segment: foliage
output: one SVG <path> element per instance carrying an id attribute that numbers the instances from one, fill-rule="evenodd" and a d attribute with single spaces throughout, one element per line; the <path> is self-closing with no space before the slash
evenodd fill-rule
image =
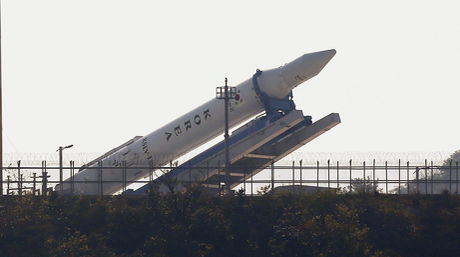
<path id="1" fill-rule="evenodd" d="M 148 196 L 138 197 L 63 197 L 51 196 L 47 197 L 13 196 L 0 198 L 0 256 L 111 256 L 116 257 L 139 256 L 376 256 L 457 256 L 460 251 L 460 198 L 449 194 L 430 196 L 404 196 L 373 194 L 337 194 L 329 192 L 308 195 L 296 194 L 268 194 L 256 197 L 248 197 L 241 193 L 231 197 L 212 197 L 199 188 L 192 188 L 189 192 L 162 195 L 152 190 Z"/>

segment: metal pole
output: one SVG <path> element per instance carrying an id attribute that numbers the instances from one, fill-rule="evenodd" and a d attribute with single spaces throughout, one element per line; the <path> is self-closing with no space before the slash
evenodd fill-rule
<path id="1" fill-rule="evenodd" d="M 42 177 L 41 175 L 42 181 L 42 194 L 43 196 L 47 195 L 47 179 L 48 177 L 46 169 L 46 161 L 42 161 Z"/>
<path id="2" fill-rule="evenodd" d="M 388 163 L 389 162 L 385 161 L 385 179 L 386 183 L 385 181 L 386 185 L 386 194 L 388 194 Z"/>
<path id="3" fill-rule="evenodd" d="M 229 194 L 230 192 L 230 174 L 229 167 L 230 169 L 229 156 L 229 120 L 228 107 L 230 96 L 229 97 L 228 86 L 228 80 L 229 79 L 225 78 L 225 82 L 224 91 L 225 95 L 224 99 L 225 105 L 225 133 L 224 137 L 225 141 L 225 190 L 224 194 Z"/>
<path id="4" fill-rule="evenodd" d="M 431 179 L 430 188 L 430 193 L 433 194 L 433 179 L 434 173 L 433 169 L 434 171 L 434 165 L 432 160 L 431 162 L 431 171 L 430 169 L 431 173 L 431 176 L 430 181 Z"/>
<path id="5" fill-rule="evenodd" d="M 363 190 L 365 194 L 367 192 L 366 183 L 366 164 L 364 160 L 363 165 Z"/>
<path id="6" fill-rule="evenodd" d="M 32 192 L 35 197 L 36 191 L 36 173 L 33 173 L 33 190 L 32 188 L 33 192 Z"/>
<path id="7" fill-rule="evenodd" d="M 330 187 L 330 160 L 327 160 L 327 180 L 328 190 Z"/>
<path id="8" fill-rule="evenodd" d="M 317 191 L 319 191 L 319 161 L 317 161 L 316 170 L 316 183 Z"/>
<path id="9" fill-rule="evenodd" d="M 122 164 L 122 185 L 123 189 L 122 187 L 123 192 L 125 192 L 127 188 L 127 166 L 126 161 L 123 161 Z"/>
<path id="10" fill-rule="evenodd" d="M 71 175 L 70 180 L 70 195 L 73 195 L 74 193 L 74 187 L 75 177 L 74 179 L 75 171 L 75 165 L 74 161 L 70 161 L 70 169 L 71 167 L 70 174 L 71 172 L 70 177 Z"/>
<path id="11" fill-rule="evenodd" d="M 425 195 L 428 195 L 428 163 L 426 158 L 425 161 Z"/>
<path id="12" fill-rule="evenodd" d="M 349 187 L 350 187 L 349 189 L 351 193 L 352 190 L 352 159 L 350 159 L 349 164 Z"/>
<path id="13" fill-rule="evenodd" d="M 292 164 L 292 184 L 294 187 L 295 183 L 295 161 L 293 161 Z M 293 189 L 294 191 L 294 188 Z"/>
<path id="14" fill-rule="evenodd" d="M 373 171 L 372 180 L 373 184 L 372 186 L 374 190 L 377 190 L 376 183 L 376 162 L 374 158 L 373 160 Z"/>
<path id="15" fill-rule="evenodd" d="M 1 35 L 1 11 L 2 13 L 1 6 L 1 1 L 0 4 L 0 195 L 3 195 L 3 121 L 2 94 L 2 60 Z"/>
<path id="16" fill-rule="evenodd" d="M 458 176 L 459 174 L 459 168 L 458 161 L 456 161 L 456 194 L 460 193 L 458 192 L 459 186 Z"/>
<path id="17" fill-rule="evenodd" d="M 399 158 L 398 163 L 398 194 L 401 194 L 401 161 Z"/>
<path id="18" fill-rule="evenodd" d="M 17 161 L 17 165 L 18 165 L 17 169 L 18 173 L 18 181 L 17 185 L 18 189 L 18 195 L 20 196 L 22 195 L 22 191 L 21 174 L 21 161 Z"/>
<path id="19" fill-rule="evenodd" d="M 451 195 L 452 191 L 452 158 L 449 162 L 449 192 Z"/>
<path id="20" fill-rule="evenodd" d="M 300 175 L 299 173 L 300 177 L 300 182 L 299 180 L 300 183 L 301 188 L 302 186 L 302 182 L 303 178 L 302 174 L 303 176 L 302 172 L 303 174 L 302 167 L 302 160 L 300 160 L 299 165 L 300 171 Z"/>
<path id="21" fill-rule="evenodd" d="M 410 165 L 408 160 L 406 164 L 407 168 L 406 174 L 407 178 L 406 176 L 407 182 L 407 194 L 410 194 L 410 180 L 409 178 L 410 174 L 409 167 Z"/>
<path id="22" fill-rule="evenodd" d="M 7 176 L 7 188 L 6 195 L 9 195 L 10 189 L 10 176 Z"/>
<path id="23" fill-rule="evenodd" d="M 63 190 L 63 153 L 62 155 L 63 148 L 61 145 L 58 150 L 59 152 L 59 189 L 61 193 Z"/>
<path id="24" fill-rule="evenodd" d="M 339 181 L 339 161 L 337 161 L 337 173 L 336 177 L 337 181 L 337 188 L 338 190 L 340 186 Z"/>
<path id="25" fill-rule="evenodd" d="M 103 165 L 102 161 L 99 161 L 98 164 L 99 175 L 100 189 L 100 196 L 103 196 Z"/>
<path id="26" fill-rule="evenodd" d="M 275 178 L 274 163 L 272 159 L 271 166 L 271 190 L 275 189 L 274 188 L 274 176 Z"/>

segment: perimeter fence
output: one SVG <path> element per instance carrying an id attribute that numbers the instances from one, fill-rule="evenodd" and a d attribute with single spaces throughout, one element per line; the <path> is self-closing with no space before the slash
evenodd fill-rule
<path id="1" fill-rule="evenodd" d="M 234 185 L 233 190 L 248 195 L 258 195 L 272 191 L 282 191 L 308 193 L 329 190 L 341 193 L 359 192 L 368 193 L 399 194 L 439 194 L 445 192 L 459 194 L 459 165 L 457 161 L 451 160 L 437 165 L 432 161 L 425 160 L 423 164 L 412 165 L 409 161 L 405 162 L 399 160 L 396 164 L 387 162 L 379 163 L 375 161 L 355 163 L 351 160 L 346 163 L 328 160 L 324 162 L 317 161 L 315 165 L 303 165 L 301 161 L 294 161 L 289 165 L 271 165 L 254 175 L 250 174 L 256 167 L 244 167 L 232 168 L 231 174 L 238 174 L 231 177 L 230 183 Z M 93 179 L 82 181 L 73 179 L 80 169 L 89 168 L 85 166 L 79 167 L 72 160 L 67 166 L 47 166 L 47 162 L 43 161 L 41 166 L 22 166 L 20 160 L 14 165 L 4 167 L 0 175 L 1 195 L 42 195 L 55 190 L 57 185 L 65 186 L 70 189 L 70 194 L 75 194 L 79 190 L 74 190 L 81 184 L 97 184 L 102 195 L 104 186 L 115 183 L 122 185 L 122 189 L 117 193 L 123 193 L 129 190 L 133 190 L 148 183 L 154 183 L 162 176 L 168 176 L 170 170 L 183 168 L 182 172 L 191 174 L 196 170 L 218 170 L 213 179 L 205 182 L 191 175 L 180 183 L 191 185 L 199 184 L 209 188 L 211 180 L 215 187 L 224 189 L 225 181 L 225 170 L 221 167 L 171 167 L 134 166 L 129 167 L 125 165 L 117 167 L 110 166 L 103 166 L 101 161 L 93 167 L 94 173 Z M 152 170 L 149 175 L 139 180 L 131 180 L 127 178 L 137 171 L 147 169 Z M 114 172 L 119 174 L 116 179 L 106 179 L 113 176 Z M 108 172 L 112 176 L 107 176 Z"/>

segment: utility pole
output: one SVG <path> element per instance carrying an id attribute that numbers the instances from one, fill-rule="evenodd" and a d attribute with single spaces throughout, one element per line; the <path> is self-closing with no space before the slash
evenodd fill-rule
<path id="1" fill-rule="evenodd" d="M 38 177 L 42 179 L 42 196 L 46 196 L 47 194 L 47 190 L 48 179 L 50 176 L 48 174 L 47 170 L 46 161 L 42 161 L 42 175 Z"/>
<path id="2" fill-rule="evenodd" d="M 63 153 L 62 153 L 64 149 L 70 148 L 74 146 L 72 145 L 74 144 L 63 147 L 61 145 L 57 150 L 59 153 L 59 191 L 62 192 L 63 190 Z"/>
<path id="3" fill-rule="evenodd" d="M 230 175 L 229 144 L 229 115 L 228 110 L 229 104 L 229 100 L 234 99 L 236 95 L 236 87 L 228 87 L 228 80 L 229 79 L 225 78 L 225 83 L 224 87 L 216 87 L 216 99 L 224 99 L 225 111 L 225 131 L 224 135 L 225 151 L 225 193 L 226 194 L 230 193 L 231 188 Z"/>
<path id="4" fill-rule="evenodd" d="M 2 13 L 1 6 L 1 0 L 0 2 L 0 196 L 3 195 L 3 122 L 2 95 L 2 60 L 1 35 L 1 25 L 2 27 L 1 18 L 1 11 Z"/>

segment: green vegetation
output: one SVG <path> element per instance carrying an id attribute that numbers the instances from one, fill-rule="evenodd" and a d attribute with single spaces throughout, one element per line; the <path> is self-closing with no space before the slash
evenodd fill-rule
<path id="1" fill-rule="evenodd" d="M 0 198 L 0 256 L 164 256 L 314 256 L 460 256 L 460 198 L 449 194 L 430 196 L 402 196 L 374 194 L 334 194 L 329 192 L 311 195 L 266 195 L 259 197 L 246 197 L 242 195 L 218 198 L 205 195 L 199 188 L 183 194 L 160 195 L 153 193 L 144 197 L 106 197 L 102 198 L 80 197 L 6 197 Z"/>

